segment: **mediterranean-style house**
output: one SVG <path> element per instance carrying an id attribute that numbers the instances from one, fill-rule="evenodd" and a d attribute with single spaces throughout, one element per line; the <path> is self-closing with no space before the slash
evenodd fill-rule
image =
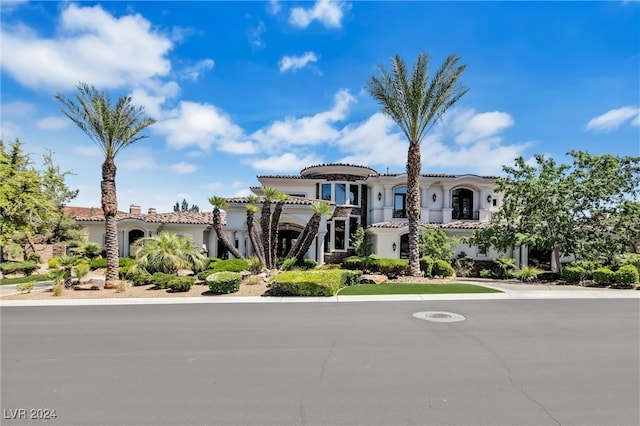
<path id="1" fill-rule="evenodd" d="M 365 166 L 338 163 L 316 165 L 304 168 L 299 175 L 267 175 L 257 176 L 260 185 L 250 188 L 258 196 L 262 196 L 262 187 L 272 187 L 290 196 L 283 209 L 279 224 L 278 239 L 278 255 L 286 254 L 313 214 L 311 207 L 312 201 L 323 200 L 331 203 L 334 212 L 331 217 L 322 219 L 317 237 L 306 256 L 319 264 L 336 263 L 354 252 L 348 241 L 359 226 L 363 226 L 372 245 L 372 252 L 385 258 L 406 258 L 408 254 L 408 221 L 406 217 L 406 174 L 382 173 Z M 443 229 L 449 235 L 461 238 L 470 236 L 474 230 L 487 225 L 501 204 L 500 194 L 495 192 L 497 176 L 488 176 L 441 174 L 424 174 L 420 176 L 421 222 Z M 227 255 L 219 244 L 212 226 L 212 213 L 158 213 L 152 208 L 143 214 L 139 206 L 132 205 L 128 213 L 120 212 L 117 216 L 120 256 L 133 256 L 131 244 L 140 237 L 156 235 L 163 230 L 189 236 L 212 257 L 223 257 Z M 229 239 L 244 256 L 251 256 L 253 252 L 247 232 L 246 219 L 247 197 L 227 198 L 228 206 L 224 211 L 225 231 Z M 104 218 L 100 209 L 95 209 L 91 215 L 85 209 L 74 218 L 87 229 L 90 241 L 104 245 Z M 463 252 L 472 259 L 487 260 L 503 255 L 515 258 L 518 264 L 527 264 L 527 252 L 525 248 L 517 248 L 507 253 L 490 252 L 483 256 L 475 247 L 460 244 L 454 248 L 455 253 Z M 259 224 L 259 211 L 255 223 Z"/>

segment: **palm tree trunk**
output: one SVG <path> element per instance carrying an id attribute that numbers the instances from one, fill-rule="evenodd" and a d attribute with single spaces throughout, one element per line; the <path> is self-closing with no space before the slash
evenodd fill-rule
<path id="1" fill-rule="evenodd" d="M 420 144 L 416 143 L 410 143 L 407 162 L 407 214 L 409 225 L 409 276 L 421 276 L 419 261 L 419 226 L 421 209 L 420 208 L 420 194 L 419 183 L 421 164 Z"/>
<path id="2" fill-rule="evenodd" d="M 117 169 L 113 157 L 107 156 L 102 166 L 101 197 L 101 203 L 105 218 L 105 239 L 107 267 L 105 281 L 105 288 L 113 288 L 119 277 L 118 272 L 119 249 L 116 218 L 117 210 L 117 203 L 115 179 Z"/>
<path id="3" fill-rule="evenodd" d="M 220 214 L 220 210 L 216 207 L 213 211 L 213 215 L 214 229 L 216 233 L 217 238 L 222 244 L 234 257 L 239 258 L 243 258 L 239 251 L 231 244 L 226 235 L 223 228 Z"/>
<path id="4" fill-rule="evenodd" d="M 279 221 L 283 208 L 284 201 L 278 201 L 275 206 L 274 211 L 271 217 L 270 224 L 270 256 L 272 263 L 271 269 L 276 267 L 277 250 L 278 240 L 278 231 Z"/>
<path id="5" fill-rule="evenodd" d="M 262 245 L 259 242 L 257 236 L 254 219 L 254 213 L 250 211 L 247 211 L 247 227 L 250 241 L 252 245 L 255 254 L 258 258 L 262 265 L 265 265 L 264 254 Z"/>
<path id="6" fill-rule="evenodd" d="M 310 224 L 309 231 L 304 237 L 295 255 L 296 259 L 302 260 L 307 252 L 311 246 L 318 233 L 320 223 L 321 215 L 314 215 L 311 219 L 309 223 Z M 297 247 L 297 241 L 296 244 Z"/>
<path id="7" fill-rule="evenodd" d="M 312 221 L 313 221 L 316 215 L 314 214 L 308 222 L 303 230 L 296 240 L 295 244 L 293 246 L 287 254 L 286 259 L 297 257 L 297 254 L 304 241 L 304 240 L 309 233 L 311 229 L 312 225 Z"/>
<path id="8" fill-rule="evenodd" d="M 270 239 L 271 235 L 270 228 L 271 230 L 271 203 L 268 199 L 264 199 L 263 203 L 260 221 L 261 228 L 262 234 L 262 238 L 263 250 L 265 258 L 265 266 L 269 269 L 273 269 L 270 249 L 271 245 Z"/>

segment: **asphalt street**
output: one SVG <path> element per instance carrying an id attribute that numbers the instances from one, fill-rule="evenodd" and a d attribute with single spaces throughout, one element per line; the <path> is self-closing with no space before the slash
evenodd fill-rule
<path id="1" fill-rule="evenodd" d="M 1 424 L 117 425 L 248 424 L 271 425 L 361 424 L 382 425 L 640 425 L 640 305 L 638 300 L 564 300 L 521 300 L 252 304 L 187 304 L 95 306 L 1 307 Z M 431 322 L 411 316 L 419 311 L 446 311 L 466 317 L 462 322 Z"/>

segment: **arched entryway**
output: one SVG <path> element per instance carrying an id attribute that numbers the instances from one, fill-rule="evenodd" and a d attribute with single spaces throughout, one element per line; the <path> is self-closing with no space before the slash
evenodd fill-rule
<path id="1" fill-rule="evenodd" d="M 400 240 L 400 252 L 399 254 L 401 259 L 408 259 L 409 257 L 409 233 L 401 235 Z"/>
<path id="2" fill-rule="evenodd" d="M 461 188 L 453 191 L 452 194 L 452 218 L 459 220 L 472 220 L 474 215 L 473 206 L 473 191 L 465 188 Z"/>
<path id="3" fill-rule="evenodd" d="M 301 230 L 291 229 L 282 229 L 278 231 L 278 241 L 276 257 L 283 257 L 287 255 L 296 242 L 301 233 Z"/>
<path id="4" fill-rule="evenodd" d="M 134 243 L 138 240 L 145 237 L 145 232 L 141 230 L 137 229 L 132 229 L 134 230 L 129 231 L 128 235 L 129 247 L 129 256 L 134 258 L 138 249 L 138 248 L 134 246 Z"/>

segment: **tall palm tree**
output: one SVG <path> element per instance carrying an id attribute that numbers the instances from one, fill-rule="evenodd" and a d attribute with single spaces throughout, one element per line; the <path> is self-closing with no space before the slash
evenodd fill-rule
<path id="1" fill-rule="evenodd" d="M 270 187 L 263 187 L 263 202 L 261 214 L 260 223 L 262 234 L 262 241 L 265 258 L 265 266 L 269 269 L 273 269 L 275 264 L 275 259 L 273 259 L 271 248 L 271 228 L 272 224 L 271 203 L 278 196 L 279 191 Z"/>
<path id="2" fill-rule="evenodd" d="M 318 233 L 320 223 L 322 216 L 328 216 L 332 213 L 330 205 L 324 202 L 316 201 L 311 204 L 313 210 L 313 214 L 286 257 L 289 258 L 297 258 L 298 260 L 302 260 L 309 249 Z"/>
<path id="3" fill-rule="evenodd" d="M 148 137 L 139 133 L 157 120 L 144 116 L 144 107 L 132 105 L 132 99 L 128 96 L 120 97 L 112 107 L 110 97 L 106 93 L 84 83 L 79 83 L 74 99 L 68 98 L 59 93 L 54 96 L 57 100 L 61 101 L 65 108 L 61 112 L 77 125 L 102 151 L 105 159 L 102 165 L 101 196 L 101 203 L 105 219 L 105 238 L 107 265 L 105 288 L 113 287 L 118 278 L 118 246 L 116 216 L 117 212 L 117 199 L 115 179 L 116 173 L 115 157 L 123 149 L 142 139 Z"/>
<path id="4" fill-rule="evenodd" d="M 190 238 L 179 236 L 171 232 L 162 232 L 158 236 L 138 239 L 134 244 L 135 247 L 139 247 L 134 265 L 130 269 L 131 272 L 145 272 L 149 273 L 160 272 L 172 274 L 177 273 L 179 269 L 189 269 L 195 272 L 203 270 L 207 264 L 207 258 L 203 255 L 195 244 Z"/>
<path id="5" fill-rule="evenodd" d="M 247 227 L 250 240 L 255 254 L 258 258 L 260 262 L 264 267 L 265 263 L 264 249 L 258 237 L 257 232 L 255 225 L 255 221 L 254 217 L 255 213 L 259 210 L 256 204 L 260 201 L 259 197 L 254 195 L 247 197 L 247 203 L 246 207 L 247 213 Z"/>
<path id="6" fill-rule="evenodd" d="M 290 198 L 288 195 L 278 191 L 273 198 L 276 202 L 274 210 L 272 214 L 271 222 L 270 227 L 270 259 L 272 259 L 272 264 L 270 270 L 276 267 L 277 248 L 278 242 L 278 230 L 280 217 L 282 212 L 284 203 Z"/>
<path id="7" fill-rule="evenodd" d="M 221 219 L 220 210 L 226 208 L 228 205 L 227 201 L 222 197 L 217 196 L 213 196 L 208 199 L 209 203 L 214 207 L 213 214 L 213 225 L 218 239 L 222 244 L 234 257 L 239 258 L 243 258 L 239 251 L 229 241 L 224 231 Z"/>
<path id="8" fill-rule="evenodd" d="M 430 80 L 428 70 L 431 56 L 422 52 L 418 57 L 410 77 L 404 61 L 398 54 L 391 58 L 391 73 L 380 64 L 379 68 L 379 76 L 372 76 L 367 83 L 367 89 L 374 99 L 380 104 L 382 112 L 392 118 L 401 129 L 409 141 L 407 161 L 407 214 L 409 225 L 409 274 L 417 277 L 421 274 L 419 264 L 419 237 L 420 199 L 419 182 L 421 167 L 421 159 L 420 144 L 425 135 L 450 107 L 456 103 L 468 90 L 459 80 L 467 65 L 457 66 L 460 58 L 451 54 Z"/>

